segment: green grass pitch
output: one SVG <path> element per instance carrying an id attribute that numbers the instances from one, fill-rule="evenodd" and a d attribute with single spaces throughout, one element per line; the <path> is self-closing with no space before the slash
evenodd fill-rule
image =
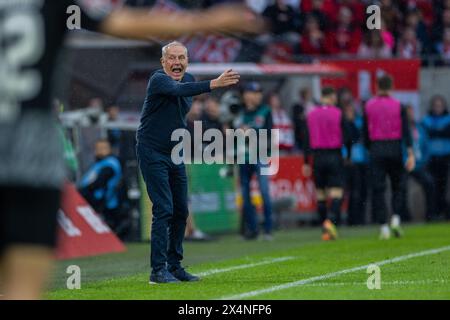
<path id="1" fill-rule="evenodd" d="M 378 229 L 374 227 L 340 228 L 340 239 L 333 242 L 321 242 L 319 229 L 307 228 L 277 232 L 273 242 L 256 241 L 247 243 L 235 235 L 222 236 L 218 241 L 207 243 L 185 243 L 185 264 L 190 272 L 203 274 L 202 281 L 195 283 L 148 285 L 149 269 L 149 243 L 129 244 L 127 252 L 119 254 L 112 254 L 95 257 L 58 262 L 46 298 L 51 299 L 175 299 L 179 300 L 200 299 L 367 299 L 450 299 L 450 223 L 405 226 L 405 237 L 400 239 L 378 240 Z M 382 261 L 380 268 L 381 289 L 369 290 L 367 286 L 368 274 L 365 265 Z M 78 265 L 81 269 L 81 290 L 66 289 L 66 268 L 70 265 Z M 436 252 L 426 251 L 441 248 Z"/>

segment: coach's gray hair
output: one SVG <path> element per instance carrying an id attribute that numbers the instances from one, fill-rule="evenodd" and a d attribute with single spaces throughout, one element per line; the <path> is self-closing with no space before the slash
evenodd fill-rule
<path id="1" fill-rule="evenodd" d="M 185 50 L 186 56 L 188 53 L 188 51 L 185 45 L 180 42 L 177 41 L 173 41 L 162 47 L 162 57 L 163 57 L 167 54 L 167 50 L 171 47 L 176 46 L 180 46 L 184 48 Z"/>

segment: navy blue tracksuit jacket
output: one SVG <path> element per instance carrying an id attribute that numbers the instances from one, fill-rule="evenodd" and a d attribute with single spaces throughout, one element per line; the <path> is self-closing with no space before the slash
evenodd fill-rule
<path id="1" fill-rule="evenodd" d="M 169 154 L 177 142 L 171 142 L 170 138 L 173 131 L 180 128 L 187 128 L 186 115 L 189 111 L 192 103 L 192 97 L 210 91 L 210 81 L 203 81 L 195 82 L 195 78 L 187 72 L 179 83 L 171 78 L 162 70 L 158 70 L 150 78 L 147 88 L 147 95 L 145 99 L 141 116 L 141 122 L 137 132 L 137 139 L 138 143 L 152 148 L 160 152 Z"/>

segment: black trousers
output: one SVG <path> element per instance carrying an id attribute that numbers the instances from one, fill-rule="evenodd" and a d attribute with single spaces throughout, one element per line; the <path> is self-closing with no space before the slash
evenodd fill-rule
<path id="1" fill-rule="evenodd" d="M 436 190 L 435 197 L 437 214 L 447 214 L 447 218 L 449 215 L 449 210 L 448 203 L 446 198 L 447 194 L 448 174 L 450 162 L 450 156 L 436 156 L 430 158 L 428 169 L 433 178 L 434 185 Z"/>
<path id="2" fill-rule="evenodd" d="M 369 182 L 368 171 L 368 164 L 351 164 L 347 169 L 347 189 L 349 193 L 348 216 L 347 221 L 349 225 L 364 225 L 366 222 L 366 215 L 365 217 L 367 199 L 368 195 L 368 186 Z"/>
<path id="3" fill-rule="evenodd" d="M 183 257 L 183 248 L 182 244 L 185 232 L 188 214 L 187 181 L 185 166 L 184 164 L 174 164 L 171 159 L 171 155 L 164 154 L 138 143 L 137 150 L 138 162 L 146 185 L 148 194 L 152 204 L 151 256 L 151 265 L 153 272 L 157 272 L 167 268 L 171 271 L 180 268 Z"/>
<path id="4" fill-rule="evenodd" d="M 391 184 L 392 194 L 391 202 L 394 213 L 400 215 L 404 220 L 406 213 L 406 203 L 405 199 L 406 195 L 406 177 L 407 177 L 402 158 L 401 156 L 383 155 L 379 154 L 371 154 L 370 176 L 372 189 L 372 213 L 375 218 L 377 223 L 382 224 L 387 223 L 387 205 L 385 199 L 385 193 L 387 188 L 386 181 L 386 175 L 389 179 Z"/>

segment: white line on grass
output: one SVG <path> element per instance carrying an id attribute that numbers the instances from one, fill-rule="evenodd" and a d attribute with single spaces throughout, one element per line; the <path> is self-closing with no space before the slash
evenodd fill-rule
<path id="1" fill-rule="evenodd" d="M 307 284 L 314 282 L 323 280 L 354 272 L 367 269 L 370 265 L 375 264 L 379 266 L 387 264 L 390 264 L 410 259 L 423 256 L 435 254 L 450 250 L 450 246 L 444 246 L 446 247 L 437 248 L 409 254 L 369 264 L 326 274 L 279 285 L 257 290 L 230 296 L 226 296 L 218 299 L 225 300 L 237 300 L 257 296 L 263 294 L 286 289 Z"/>
<path id="2" fill-rule="evenodd" d="M 427 279 L 425 280 L 420 280 L 388 281 L 390 282 L 383 281 L 382 286 L 397 286 L 418 285 L 427 285 L 435 283 L 440 283 L 442 284 L 450 282 L 450 280 L 442 279 Z M 368 282 L 319 282 L 315 283 L 305 284 L 304 287 L 321 287 L 342 286 L 362 286 L 366 287 Z"/>
<path id="3" fill-rule="evenodd" d="M 275 258 L 253 263 L 234 266 L 225 268 L 217 269 L 213 269 L 199 273 L 195 274 L 202 277 L 208 276 L 219 273 L 228 272 L 243 269 L 255 267 L 263 265 L 281 262 L 291 260 L 295 258 L 293 257 L 278 257 L 280 258 Z"/>

